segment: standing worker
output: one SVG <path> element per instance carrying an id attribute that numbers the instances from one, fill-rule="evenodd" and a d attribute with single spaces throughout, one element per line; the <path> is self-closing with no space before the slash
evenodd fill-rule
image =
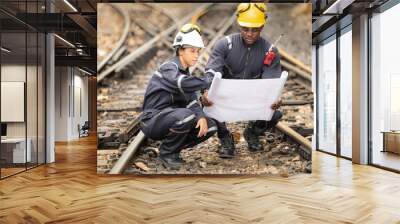
<path id="1" fill-rule="evenodd" d="M 237 8 L 237 22 L 240 28 L 240 33 L 235 33 L 218 40 L 213 49 L 205 69 L 209 84 L 210 84 L 215 73 L 219 71 L 224 79 L 254 79 L 279 78 L 281 74 L 280 56 L 277 49 L 266 40 L 259 36 L 264 27 L 267 17 L 265 3 L 240 3 Z M 280 102 L 277 102 L 270 106 L 275 111 L 270 121 L 265 121 L 261 120 L 255 121 L 250 121 L 243 134 L 248 144 L 248 149 L 253 152 L 261 150 L 262 146 L 259 140 L 259 136 L 263 134 L 268 129 L 274 127 L 282 116 L 281 112 L 277 110 L 280 106 Z M 218 137 L 221 143 L 219 154 L 221 158 L 233 158 L 235 149 L 233 138 L 225 123 L 218 122 Z M 213 104 L 207 98 L 207 90 L 202 97 L 203 106 L 210 106 Z"/>
<path id="2" fill-rule="evenodd" d="M 174 40 L 173 46 L 175 50 L 175 57 L 160 65 L 151 78 L 146 90 L 141 118 L 140 127 L 146 136 L 156 140 L 162 140 L 160 147 L 160 159 L 165 167 L 175 170 L 179 169 L 183 162 L 180 156 L 180 151 L 185 148 L 191 147 L 207 139 L 217 132 L 216 122 L 204 115 L 201 105 L 195 92 L 202 90 L 208 87 L 208 83 L 204 80 L 193 76 L 189 73 L 189 67 L 194 65 L 197 61 L 199 56 L 199 52 L 204 46 L 199 27 L 193 24 L 185 24 L 177 34 Z"/>

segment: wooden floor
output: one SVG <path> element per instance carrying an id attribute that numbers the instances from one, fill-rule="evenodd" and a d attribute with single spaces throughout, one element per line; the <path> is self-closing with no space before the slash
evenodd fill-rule
<path id="1" fill-rule="evenodd" d="M 11 168 L 7 167 L 9 168 L 1 168 L 1 176 L 2 178 L 5 177 L 15 174 L 19 172 L 25 171 L 26 169 L 25 167 L 21 168 Z"/>
<path id="2" fill-rule="evenodd" d="M 400 170 L 400 155 L 398 154 L 393 153 L 389 152 L 383 152 L 376 150 L 373 155 L 373 160 L 374 164 L 375 164 L 387 167 L 398 170 Z"/>
<path id="3" fill-rule="evenodd" d="M 313 174 L 304 174 L 288 178 L 278 177 L 170 177 L 97 176 L 96 171 L 96 151 L 95 138 L 91 137 L 80 141 L 67 144 L 57 144 L 57 163 L 40 167 L 0 181 L 0 223 L 184 223 L 374 223 L 400 223 L 400 175 L 372 167 L 353 165 L 349 161 L 340 159 L 318 152 L 313 155 Z"/>

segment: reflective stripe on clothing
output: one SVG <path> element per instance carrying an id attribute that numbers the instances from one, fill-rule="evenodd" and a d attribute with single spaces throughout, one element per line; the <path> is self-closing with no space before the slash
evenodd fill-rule
<path id="1" fill-rule="evenodd" d="M 159 77 L 162 78 L 163 78 L 162 74 L 158 71 L 157 72 L 156 70 L 154 74 Z"/>
<path id="2" fill-rule="evenodd" d="M 184 94 L 185 93 L 182 88 L 182 79 L 186 77 L 186 75 L 180 75 L 178 78 L 177 83 L 178 87 L 182 94 Z"/>
<path id="3" fill-rule="evenodd" d="M 189 108 L 197 103 L 197 100 L 194 100 L 190 102 L 186 107 L 187 108 Z"/>
<path id="4" fill-rule="evenodd" d="M 228 42 L 228 47 L 230 51 L 232 48 L 232 41 L 230 37 L 231 36 L 226 36 L 226 38 Z"/>
<path id="5" fill-rule="evenodd" d="M 194 119 L 195 118 L 195 114 L 193 114 L 189 116 L 183 119 L 184 120 L 177 121 L 177 124 L 180 125 L 188 122 Z"/>
<path id="6" fill-rule="evenodd" d="M 210 127 L 207 131 L 208 132 L 215 131 L 219 130 L 217 128 L 217 126 L 212 126 L 214 127 Z"/>

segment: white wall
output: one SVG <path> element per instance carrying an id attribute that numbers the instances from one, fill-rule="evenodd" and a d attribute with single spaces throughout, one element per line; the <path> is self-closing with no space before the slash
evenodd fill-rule
<path id="1" fill-rule="evenodd" d="M 80 88 L 80 98 L 77 98 L 75 94 L 75 103 L 79 104 L 76 100 L 80 100 L 81 112 L 80 114 L 77 107 L 75 107 L 75 119 L 73 124 L 74 130 L 74 136 L 78 139 L 79 135 L 77 127 L 79 123 L 80 127 L 86 122 L 84 121 L 88 121 L 88 108 L 89 104 L 88 99 L 88 77 L 83 75 L 85 74 L 79 71 L 80 70 L 75 70 L 75 80 L 74 84 L 75 86 L 75 90 L 77 90 L 77 88 Z"/>
<path id="2" fill-rule="evenodd" d="M 69 67 L 56 67 L 56 80 L 55 84 L 56 88 L 55 95 L 55 130 L 56 128 L 55 137 L 55 141 L 67 141 L 79 138 L 78 127 L 78 123 L 81 127 L 88 118 L 88 78 L 81 72 L 75 68 Z"/>
<path id="3" fill-rule="evenodd" d="M 56 67 L 55 70 L 55 141 L 68 141 L 68 102 L 69 98 L 68 93 L 69 78 L 68 73 L 68 67 Z"/>
<path id="4" fill-rule="evenodd" d="M 1 71 L 2 80 L 0 81 L 20 81 L 25 82 L 25 73 L 26 75 L 25 68 L 26 70 L 25 65 L 21 65 L 13 64 L 15 65 L 8 64 L 4 64 L 1 66 L 2 72 Z"/>

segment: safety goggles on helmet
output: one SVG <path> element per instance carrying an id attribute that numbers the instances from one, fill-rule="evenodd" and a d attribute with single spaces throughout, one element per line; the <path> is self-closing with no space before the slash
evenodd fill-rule
<path id="1" fill-rule="evenodd" d="M 180 30 L 180 32 L 185 33 L 189 33 L 195 30 L 196 31 L 201 35 L 202 35 L 201 31 L 199 27 L 197 25 L 188 23 L 189 24 L 186 24 L 183 26 L 182 27 Z"/>
<path id="2" fill-rule="evenodd" d="M 174 38 L 173 47 L 182 47 L 186 45 L 199 48 L 204 48 L 204 44 L 201 36 L 200 29 L 198 26 L 190 23 L 182 26 L 179 31 Z M 192 31 L 196 31 L 197 32 L 192 32 Z"/>
<path id="3" fill-rule="evenodd" d="M 249 10 L 251 7 L 251 5 L 253 5 L 261 12 L 265 14 L 265 18 L 267 18 L 268 17 L 266 13 L 266 9 L 265 4 L 261 3 L 241 3 L 238 7 L 237 11 L 237 15 L 238 15 Z"/>

